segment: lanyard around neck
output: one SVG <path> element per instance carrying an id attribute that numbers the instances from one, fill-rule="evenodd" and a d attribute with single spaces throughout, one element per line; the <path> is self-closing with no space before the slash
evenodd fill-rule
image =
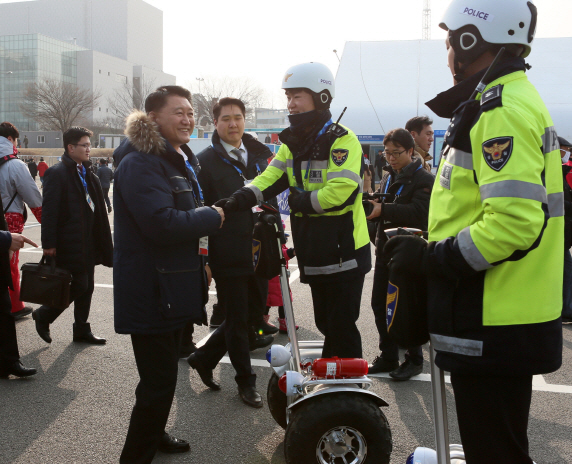
<path id="1" fill-rule="evenodd" d="M 388 193 L 387 192 L 390 186 L 391 180 L 391 175 L 389 175 L 385 187 L 384 193 Z M 403 190 L 404 185 L 402 184 L 398 190 L 395 195 L 398 196 L 400 195 L 402 190 Z M 414 171 L 416 172 L 423 167 L 421 165 Z"/>
<path id="2" fill-rule="evenodd" d="M 85 190 L 86 194 L 88 193 L 88 189 L 86 181 L 86 170 L 84 166 L 82 164 L 81 167 L 82 172 L 80 173 L 79 169 L 76 169 Z"/>
<path id="3" fill-rule="evenodd" d="M 203 194 L 198 179 L 194 170 L 191 164 L 187 158 L 185 162 L 187 168 L 192 172 L 194 179 L 196 182 L 200 200 L 200 201 L 201 206 L 204 202 Z M 193 195 L 194 196 L 196 201 L 196 196 L 194 190 L 193 188 Z M 193 187 L 192 181 L 191 184 L 192 189 Z"/>

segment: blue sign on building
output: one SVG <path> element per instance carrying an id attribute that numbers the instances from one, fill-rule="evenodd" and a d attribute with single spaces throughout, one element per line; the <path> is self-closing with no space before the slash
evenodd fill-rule
<path id="1" fill-rule="evenodd" d="M 379 143 L 383 141 L 384 137 L 384 135 L 357 135 L 359 141 L 363 143 Z"/>

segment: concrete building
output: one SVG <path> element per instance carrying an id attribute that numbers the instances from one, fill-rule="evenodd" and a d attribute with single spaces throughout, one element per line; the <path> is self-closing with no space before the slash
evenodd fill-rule
<path id="1" fill-rule="evenodd" d="M 435 167 L 439 161 L 439 155 L 448 121 L 433 114 L 424 104 L 453 85 L 452 75 L 447 65 L 444 40 L 422 41 L 346 42 L 336 78 L 336 97 L 333 101 L 332 110 L 333 120 L 337 119 L 344 107 L 348 108 L 341 122 L 353 130 L 361 141 L 366 153 L 374 154 L 381 146 L 384 134 L 391 129 L 405 126 L 406 121 L 415 115 L 427 115 L 433 118 L 436 137 L 433 147 Z M 530 80 L 536 87 L 547 106 L 559 135 L 572 140 L 572 93 L 570 89 L 570 77 L 572 73 L 572 61 L 563 59 L 572 47 L 572 37 L 535 39 L 532 46 L 532 53 L 525 60 L 533 66 L 527 73 Z"/>
<path id="2" fill-rule="evenodd" d="M 259 108 L 255 108 L 255 128 L 285 128 L 289 126 L 288 113 L 289 115 L 288 109 L 277 109 Z"/>
<path id="3" fill-rule="evenodd" d="M 87 90 L 99 92 L 102 96 L 92 114 L 86 116 L 89 123 L 96 125 L 113 115 L 109 103 L 116 91 L 126 86 L 145 88 L 145 83 L 156 86 L 175 84 L 176 77 L 163 72 L 163 12 L 141 0 L 36 0 L 32 1 L 0 4 L 0 102 L 0 120 L 12 121 L 21 131 L 39 131 L 38 124 L 21 115 L 19 106 L 24 90 L 28 84 L 48 79 L 71 83 Z"/>

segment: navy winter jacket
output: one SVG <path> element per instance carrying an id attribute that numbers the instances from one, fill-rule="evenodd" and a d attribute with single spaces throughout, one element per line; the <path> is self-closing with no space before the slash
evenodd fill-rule
<path id="1" fill-rule="evenodd" d="M 221 224 L 220 214 L 211 207 L 200 207 L 195 198 L 197 182 L 186 168 L 183 158 L 160 134 L 156 125 L 150 121 L 145 113 L 135 112 L 128 118 L 126 131 L 128 138 L 115 150 L 114 157 L 116 167 L 113 201 L 115 209 L 114 228 L 115 245 L 114 254 L 114 296 L 115 330 L 119 333 L 151 334 L 177 330 L 190 321 L 199 324 L 207 322 L 204 306 L 208 297 L 204 260 L 199 254 L 199 238 L 216 232 Z M 192 152 L 184 145 L 190 159 L 194 161 Z"/>

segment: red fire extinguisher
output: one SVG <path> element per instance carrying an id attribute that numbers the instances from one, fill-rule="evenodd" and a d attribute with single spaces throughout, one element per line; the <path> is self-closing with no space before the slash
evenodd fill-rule
<path id="1" fill-rule="evenodd" d="M 359 377 L 366 375 L 368 371 L 368 364 L 366 360 L 359 358 L 343 358 L 333 357 L 331 358 L 320 358 L 313 361 L 312 366 L 312 372 L 316 377 L 327 378 L 336 378 Z"/>

